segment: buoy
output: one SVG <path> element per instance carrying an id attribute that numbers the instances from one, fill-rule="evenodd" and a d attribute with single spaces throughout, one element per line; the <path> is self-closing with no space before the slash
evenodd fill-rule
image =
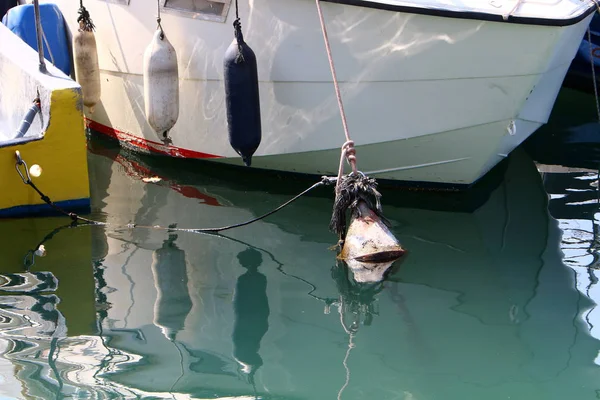
<path id="1" fill-rule="evenodd" d="M 341 177 L 337 183 L 335 200 L 329 228 L 338 235 L 339 239 L 338 245 L 343 245 L 337 258 L 344 261 L 352 271 L 356 282 L 378 282 L 382 280 L 390 266 L 406 252 L 388 228 L 387 222 L 383 216 L 380 198 L 376 180 L 367 176 L 359 171 Z M 348 209 L 351 213 L 351 221 L 347 230 L 347 213 Z"/>
<path id="2" fill-rule="evenodd" d="M 253 51 L 244 41 L 239 18 L 234 22 L 235 38 L 225 53 L 224 62 L 224 77 L 229 140 L 231 146 L 242 158 L 246 166 L 251 166 L 251 158 L 261 143 L 261 122 L 258 77 L 256 57 Z"/>
<path id="3" fill-rule="evenodd" d="M 176 51 L 165 35 L 162 29 L 158 29 L 154 35 L 144 54 L 144 97 L 146 118 L 149 124 L 163 141 L 169 141 L 168 134 L 177 121 L 179 113 L 179 84 L 177 58 Z"/>
<path id="4" fill-rule="evenodd" d="M 36 250 L 34 253 L 37 256 L 41 257 L 45 257 L 47 253 L 46 252 L 45 246 L 42 243 Z"/>
<path id="5" fill-rule="evenodd" d="M 80 28 L 73 38 L 74 63 L 76 79 L 81 87 L 83 100 L 83 104 L 89 108 L 90 113 L 94 112 L 95 105 L 99 102 L 101 95 L 100 75 L 97 48 L 95 37 L 93 31 L 94 27 L 85 8 L 79 10 L 80 14 L 79 20 Z"/>
<path id="6" fill-rule="evenodd" d="M 390 268 L 392 264 L 406 253 L 394 236 L 376 213 L 368 207 L 364 201 L 359 201 L 353 213 L 350 225 L 346 234 L 343 246 L 338 258 L 344 261 L 353 273 L 356 282 L 380 282 L 384 277 L 386 271 Z"/>

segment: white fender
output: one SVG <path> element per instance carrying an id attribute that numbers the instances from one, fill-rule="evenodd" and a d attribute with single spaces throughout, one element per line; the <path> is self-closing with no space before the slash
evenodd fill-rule
<path id="1" fill-rule="evenodd" d="M 163 140 L 168 138 L 168 131 L 176 124 L 179 113 L 179 84 L 177 58 L 176 51 L 165 36 L 161 40 L 161 31 L 157 30 L 154 35 L 152 41 L 146 49 L 144 56 L 144 97 L 146 118 L 149 124 Z"/>
<path id="2" fill-rule="evenodd" d="M 73 38 L 74 63 L 76 79 L 81 86 L 84 105 L 90 108 L 90 112 L 94 112 L 94 106 L 99 102 L 101 95 L 101 89 L 99 67 L 96 42 L 94 33 L 80 28 Z"/>

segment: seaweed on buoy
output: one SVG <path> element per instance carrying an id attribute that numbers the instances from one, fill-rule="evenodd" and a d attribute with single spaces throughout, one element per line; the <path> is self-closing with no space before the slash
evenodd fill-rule
<path id="1" fill-rule="evenodd" d="M 375 180 L 360 173 L 352 173 L 342 178 L 338 187 L 330 227 L 333 232 L 337 233 L 340 240 L 341 249 L 338 258 L 344 261 L 353 273 L 356 282 L 377 282 L 383 280 L 385 274 L 394 262 L 404 255 L 405 251 L 389 229 L 389 224 L 383 215 L 380 200 L 381 195 L 377 190 L 377 184 Z M 347 229 L 347 214 L 350 210 L 351 222 Z"/>

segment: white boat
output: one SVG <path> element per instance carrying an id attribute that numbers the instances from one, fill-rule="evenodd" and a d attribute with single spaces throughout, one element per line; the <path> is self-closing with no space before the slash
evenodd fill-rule
<path id="1" fill-rule="evenodd" d="M 593 0 L 426 0 L 331 0 L 321 2 L 352 138 L 356 142 L 359 170 L 379 179 L 465 186 L 476 182 L 548 119 L 558 92 L 595 9 Z M 159 0 L 164 31 L 178 53 L 180 105 L 178 122 L 170 132 L 172 144 L 164 144 L 146 121 L 144 110 L 143 63 L 144 51 L 156 30 L 157 9 L 146 0 L 84 0 L 95 24 L 102 84 L 102 98 L 94 113 L 87 115 L 90 129 L 113 137 L 137 150 L 184 158 L 204 158 L 220 162 L 242 165 L 242 161 L 228 143 L 222 56 L 232 40 L 236 6 L 229 0 Z M 315 2 L 307 0 L 255 0 L 239 2 L 239 11 L 245 39 L 257 55 L 262 119 L 262 142 L 252 160 L 255 168 L 313 174 L 334 174 L 338 169 L 340 147 L 345 141 Z M 73 33 L 77 30 L 78 1 L 56 0 Z"/>

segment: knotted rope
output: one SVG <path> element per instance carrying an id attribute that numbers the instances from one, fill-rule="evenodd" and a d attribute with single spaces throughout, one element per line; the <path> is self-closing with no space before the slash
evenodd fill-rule
<path id="1" fill-rule="evenodd" d="M 95 30 L 95 25 L 94 25 L 90 15 L 86 8 L 85 8 L 83 4 L 83 0 L 80 0 L 80 7 L 78 11 L 79 15 L 77 22 L 79 22 L 81 30 L 91 32 Z"/>

